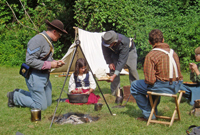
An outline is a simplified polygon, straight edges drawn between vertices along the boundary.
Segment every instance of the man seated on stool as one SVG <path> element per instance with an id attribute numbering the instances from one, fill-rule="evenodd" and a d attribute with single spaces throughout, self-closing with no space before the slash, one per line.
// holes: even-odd
<path id="1" fill-rule="evenodd" d="M 197 64 L 193 63 L 189 63 L 189 69 L 191 70 L 190 75 L 190 80 L 195 83 L 197 84 L 195 85 L 191 85 L 183 84 L 180 89 L 185 91 L 187 93 L 183 94 L 183 96 L 184 97 L 190 101 L 190 105 L 194 105 L 194 101 L 200 99 L 200 63 Z M 197 47 L 195 50 L 195 58 L 196 62 L 199 62 L 200 60 L 200 47 Z"/>
<path id="2" fill-rule="evenodd" d="M 142 111 L 143 117 L 138 117 L 137 120 L 146 121 L 147 121 L 149 116 L 151 112 L 151 107 L 149 99 L 146 97 L 147 93 L 147 91 L 152 91 L 158 93 L 162 93 L 175 94 L 181 89 L 179 89 L 182 83 L 183 77 L 181 73 L 179 59 L 178 55 L 171 49 L 167 43 L 164 43 L 163 33 L 158 29 L 153 29 L 149 34 L 149 41 L 150 45 L 152 45 L 153 49 L 146 55 L 144 65 L 144 72 L 145 80 L 137 80 L 132 82 L 130 91 L 132 95 L 135 99 L 137 103 L 137 104 Z M 171 61 L 175 60 L 174 64 L 170 64 L 169 54 L 166 54 L 171 52 Z M 154 114 L 152 118 L 152 119 L 156 119 Z M 157 105 L 155 109 L 155 110 L 157 114 Z M 153 96 L 153 100 L 155 100 L 155 96 Z M 168 67 L 171 65 L 172 68 Z M 159 103 L 160 99 L 159 98 L 158 105 Z M 171 73 L 170 71 L 171 68 Z"/>

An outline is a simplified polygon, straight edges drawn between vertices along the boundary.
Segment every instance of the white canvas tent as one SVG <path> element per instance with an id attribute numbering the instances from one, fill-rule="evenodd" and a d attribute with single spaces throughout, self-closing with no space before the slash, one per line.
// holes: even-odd
<path id="1" fill-rule="evenodd" d="M 78 30 L 78 36 L 81 43 L 80 42 L 80 46 L 89 64 L 91 69 L 94 74 L 98 70 L 96 69 L 102 68 L 106 70 L 106 73 L 109 73 L 109 70 L 108 65 L 107 65 L 102 52 L 101 41 L 101 37 L 105 32 L 98 33 L 96 32 L 90 32 L 77 28 Z M 73 43 L 68 50 L 68 51 L 62 59 L 63 60 L 65 61 L 66 65 L 56 69 L 52 69 L 51 73 L 58 73 L 67 72 L 68 69 L 70 65 L 69 65 L 72 59 L 76 44 L 74 43 Z M 74 59 L 71 67 L 69 72 L 74 72 L 75 64 L 76 60 L 79 58 L 83 58 L 82 52 L 81 51 L 79 47 L 78 49 Z M 121 74 L 128 74 L 128 72 L 123 69 L 121 72 Z"/>

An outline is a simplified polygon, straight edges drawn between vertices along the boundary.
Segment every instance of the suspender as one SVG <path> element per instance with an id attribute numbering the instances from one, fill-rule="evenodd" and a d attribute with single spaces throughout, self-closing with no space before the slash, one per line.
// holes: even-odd
<path id="1" fill-rule="evenodd" d="M 170 53 L 162 49 L 158 48 L 154 48 L 153 50 L 161 51 L 165 53 L 169 56 L 169 71 L 170 69 L 169 74 L 170 84 L 172 84 L 173 72 L 173 68 L 175 70 L 176 78 L 177 82 L 178 80 L 178 70 L 177 65 L 173 57 L 173 51 L 174 53 L 173 49 L 170 49 Z"/>
<path id="2" fill-rule="evenodd" d="M 43 60 L 48 56 L 49 56 L 50 52 L 52 52 L 52 57 L 53 55 L 53 51 L 54 53 L 53 47 L 51 43 L 48 39 L 43 33 L 38 33 L 41 35 L 46 39 L 49 44 L 51 49 L 50 49 L 49 53 L 42 58 L 40 59 Z"/>
<path id="3" fill-rule="evenodd" d="M 46 39 L 50 46 L 50 52 L 52 52 L 52 56 L 53 56 L 54 50 L 53 46 L 49 40 L 43 33 L 38 33 L 41 35 Z"/>

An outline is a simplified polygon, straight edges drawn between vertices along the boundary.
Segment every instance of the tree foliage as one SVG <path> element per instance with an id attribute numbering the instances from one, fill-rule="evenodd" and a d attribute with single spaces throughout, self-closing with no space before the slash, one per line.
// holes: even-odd
<path id="1" fill-rule="evenodd" d="M 151 47 L 148 42 L 148 33 L 153 29 L 159 29 L 163 31 L 165 40 L 178 54 L 180 58 L 182 69 L 187 69 L 189 61 L 194 62 L 194 49 L 199 46 L 199 23 L 200 15 L 199 8 L 200 0 L 180 0 L 176 1 L 168 0 L 122 0 L 118 1 L 114 0 L 77 0 L 75 6 L 75 18 L 79 27 L 85 29 L 89 31 L 101 31 L 114 30 L 119 33 L 121 33 L 129 37 L 133 37 L 136 35 L 135 41 L 137 45 L 138 53 L 139 67 L 142 67 L 143 62 L 146 55 L 151 49 Z"/>
<path id="2" fill-rule="evenodd" d="M 200 36 L 199 19 L 200 21 L 200 0 L 179 0 L 175 1 L 171 0 L 75 0 L 77 1 L 69 0 L 68 1 L 62 0 L 34 0 L 30 1 L 26 0 L 8 0 L 10 1 L 2 0 L 0 3 L 2 5 L 0 8 L 0 41 L 1 39 L 0 47 L 7 50 L 7 59 L 4 52 L 0 50 L 0 56 L 5 59 L 0 60 L 0 64 L 10 64 L 10 62 L 13 58 L 13 63 L 10 65 L 19 65 L 25 58 L 25 53 L 27 42 L 37 33 L 45 30 L 44 19 L 52 20 L 57 18 L 64 22 L 65 28 L 69 34 L 63 37 L 56 43 L 54 43 L 55 49 L 55 58 L 61 58 L 67 51 L 74 39 L 74 31 L 73 26 L 76 26 L 85 30 L 99 32 L 111 30 L 115 30 L 117 32 L 125 35 L 128 37 L 136 37 L 135 41 L 138 52 L 138 67 L 141 68 L 146 55 L 152 48 L 148 42 L 148 34 L 153 29 L 159 29 L 163 32 L 165 40 L 177 53 L 179 55 L 182 69 L 187 70 L 189 62 L 195 62 L 194 55 L 194 49 L 199 46 Z M 18 20 L 14 17 L 13 13 L 6 2 L 8 2 L 15 13 Z M 26 15 L 25 9 L 27 13 Z"/>
<path id="3" fill-rule="evenodd" d="M 73 14 L 72 15 L 73 10 L 72 5 L 61 0 L 40 0 L 36 1 L 36 0 L 32 1 L 24 0 L 18 1 L 12 0 L 8 1 L 4 0 L 0 2 L 0 4 L 3 5 L 0 9 L 0 18 L 1 16 L 0 23 L 0 40 L 1 40 L 0 44 L 1 48 L 6 48 L 11 47 L 7 51 L 8 53 L 6 54 L 0 51 L 0 57 L 7 57 L 7 60 L 0 60 L 0 64 L 13 65 L 19 65 L 25 61 L 25 54 L 27 46 L 28 41 L 36 34 L 44 30 L 46 30 L 46 26 L 44 22 L 45 19 L 51 21 L 54 19 L 58 19 L 62 21 L 65 25 L 65 29 L 71 34 L 64 36 L 56 43 L 54 43 L 55 49 L 55 53 L 54 58 L 61 58 L 70 46 L 72 38 L 74 35 L 72 31 L 73 29 L 72 27 L 74 23 Z M 16 58 L 16 62 L 9 62 Z M 7 55 L 13 56 L 15 55 L 17 56 L 12 58 Z M 21 48 L 15 48 L 16 44 Z M 11 51 L 16 49 L 21 49 L 13 52 Z M 72 0 L 67 2 L 74 2 Z"/>

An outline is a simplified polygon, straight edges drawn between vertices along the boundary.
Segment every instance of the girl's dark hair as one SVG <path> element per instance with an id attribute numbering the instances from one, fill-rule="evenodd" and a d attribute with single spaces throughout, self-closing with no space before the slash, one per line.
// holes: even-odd
<path id="1" fill-rule="evenodd" d="M 85 59 L 83 58 L 79 58 L 76 62 L 75 66 L 75 70 L 74 75 L 77 76 L 78 76 L 79 73 L 79 69 L 83 67 L 84 65 L 86 68 L 87 64 L 87 63 Z M 85 71 L 84 72 L 84 73 L 88 73 L 87 67 Z"/>

